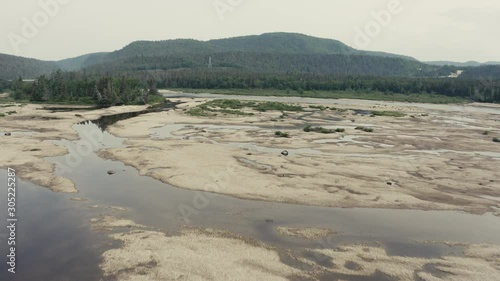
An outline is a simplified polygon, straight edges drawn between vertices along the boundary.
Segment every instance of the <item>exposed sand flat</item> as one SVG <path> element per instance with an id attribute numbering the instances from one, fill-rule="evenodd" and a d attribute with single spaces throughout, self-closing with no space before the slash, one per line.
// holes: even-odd
<path id="1" fill-rule="evenodd" d="M 439 280 L 446 281 L 467 281 L 484 280 L 491 281 L 500 280 L 500 263 L 498 257 L 500 254 L 500 247 L 492 245 L 468 245 L 463 257 L 447 256 L 436 259 L 429 259 L 393 256 L 389 256 L 383 248 L 370 247 L 359 245 L 348 245 L 332 250 L 328 249 L 316 250 L 312 250 L 316 253 L 323 255 L 322 259 L 327 259 L 332 265 L 320 267 L 333 276 L 343 275 L 352 277 L 355 276 L 361 277 L 374 276 L 379 272 L 398 281 L 413 280 L 435 281 Z M 303 259 L 303 263 L 311 263 L 310 260 Z M 498 258 L 494 260 L 490 259 L 493 256 Z"/>
<path id="2" fill-rule="evenodd" d="M 476 245 L 462 245 L 466 248 L 462 256 L 446 256 L 428 259 L 388 255 L 384 248 L 361 245 L 345 245 L 332 249 L 306 249 L 291 251 L 271 247 L 259 242 L 254 242 L 227 232 L 208 229 L 204 230 L 194 229 L 186 230 L 175 236 L 169 236 L 161 232 L 150 230 L 135 230 L 134 223 L 111 217 L 104 219 L 95 219 L 93 223 L 104 229 L 121 229 L 132 224 L 133 230 L 110 234 L 111 238 L 123 242 L 121 248 L 108 250 L 103 255 L 101 266 L 107 279 L 120 280 L 294 280 L 358 280 L 433 281 L 437 280 L 452 281 L 478 280 L 495 281 L 500 279 L 500 246 L 482 244 Z M 295 229 L 301 233 L 310 232 L 306 229 Z"/>
<path id="3" fill-rule="evenodd" d="M 73 112 L 61 112 L 53 113 L 41 109 L 46 105 L 30 105 L 0 108 L 0 113 L 5 113 L 11 111 L 16 111 L 16 113 L 0 118 L 0 135 L 2 150 L 0 157 L 0 168 L 5 169 L 9 167 L 16 169 L 18 177 L 58 192 L 76 193 L 77 189 L 71 181 L 65 178 L 54 176 L 54 165 L 43 158 L 65 155 L 67 150 L 50 141 L 63 139 L 76 140 L 78 136 L 71 126 L 82 121 L 95 119 L 101 116 L 122 112 L 142 110 L 145 106 L 116 107 L 100 110 L 78 111 L 79 117 Z M 4 132 L 10 132 L 12 136 L 5 136 Z"/>
<path id="4" fill-rule="evenodd" d="M 277 227 L 276 229 L 279 234 L 287 236 L 310 239 L 319 239 L 327 236 L 336 234 L 336 232 L 332 230 L 327 229 L 313 228 L 301 228 L 281 227 Z"/>
<path id="5" fill-rule="evenodd" d="M 254 112 L 254 116 L 219 115 L 212 117 L 188 117 L 183 110 L 205 101 L 196 99 L 183 99 L 187 104 L 174 111 L 144 115 L 136 118 L 119 122 L 108 129 L 115 135 L 129 138 L 126 148 L 112 149 L 99 152 L 102 157 L 118 160 L 138 168 L 141 175 L 148 175 L 181 188 L 215 192 L 243 198 L 335 207 L 363 207 L 447 210 L 461 210 L 475 213 L 496 212 L 493 207 L 500 207 L 498 201 L 487 199 L 484 195 L 500 197 L 500 171 L 496 168 L 500 162 L 499 145 L 491 141 L 492 137 L 500 134 L 498 127 L 500 115 L 471 110 L 466 112 L 466 119 L 458 112 L 428 110 L 417 107 L 386 104 L 375 106 L 342 105 L 338 110 L 314 110 L 303 104 L 306 112 L 283 114 L 277 111 Z M 328 135 L 302 132 L 307 123 L 330 128 L 344 128 L 347 132 Z M 373 110 L 396 111 L 406 113 L 407 117 L 373 117 L 358 114 L 350 108 L 368 111 Z M 177 127 L 164 138 L 154 132 L 169 124 Z M 288 132 L 291 138 L 276 138 L 273 133 L 278 130 Z M 354 129 L 359 125 L 374 128 L 373 134 Z M 290 157 L 280 156 L 283 149 L 290 151 Z M 457 118 L 463 118 L 460 124 L 454 124 Z"/>
<path id="6" fill-rule="evenodd" d="M 238 239 L 222 237 L 215 233 L 189 231 L 180 236 L 169 237 L 162 233 L 154 231 L 133 231 L 128 233 L 112 234 L 111 238 L 124 242 L 123 248 L 110 250 L 104 253 L 101 266 L 106 278 L 115 278 L 119 280 L 240 280 L 288 280 L 287 276 L 298 274 L 298 270 L 282 263 L 279 256 L 275 251 L 262 247 L 255 246 Z"/>

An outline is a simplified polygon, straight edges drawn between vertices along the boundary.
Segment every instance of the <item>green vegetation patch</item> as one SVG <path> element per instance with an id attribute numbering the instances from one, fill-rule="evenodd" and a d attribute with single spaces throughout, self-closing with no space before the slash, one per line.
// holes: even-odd
<path id="1" fill-rule="evenodd" d="M 372 128 L 359 126 L 359 127 L 354 128 L 357 130 L 360 130 L 366 132 L 374 132 L 374 129 Z"/>
<path id="2" fill-rule="evenodd" d="M 400 112 L 392 111 L 373 111 L 372 114 L 372 116 L 379 116 L 396 117 L 404 117 L 407 115 L 405 114 Z"/>
<path id="3" fill-rule="evenodd" d="M 255 107 L 257 103 L 252 101 L 246 101 L 234 100 L 226 99 L 223 99 L 219 100 L 213 100 L 205 103 L 200 106 L 209 107 L 227 109 L 242 109 L 248 107 Z"/>
<path id="4" fill-rule="evenodd" d="M 199 107 L 194 107 L 196 108 L 191 109 L 186 112 L 188 115 L 195 116 L 199 116 L 203 117 L 212 116 L 213 114 L 209 111 Z"/>
<path id="5" fill-rule="evenodd" d="M 244 108 L 251 109 L 262 112 L 270 111 L 274 110 L 279 111 L 293 111 L 297 112 L 303 110 L 301 106 L 277 102 L 266 102 L 246 101 L 223 99 L 219 100 L 215 100 L 204 103 L 194 108 L 187 111 L 187 114 L 194 116 L 212 116 L 216 113 L 230 114 L 234 115 L 247 116 L 251 116 L 255 114 L 242 111 Z"/>
<path id="6" fill-rule="evenodd" d="M 329 109 L 329 108 L 328 106 L 324 107 L 326 106 L 322 106 L 310 105 L 309 108 L 314 109 L 318 109 L 322 111 Z"/>
<path id="7" fill-rule="evenodd" d="M 1 113 L 0 112 L 0 117 L 5 117 L 5 114 Z"/>
<path id="8" fill-rule="evenodd" d="M 287 138 L 291 137 L 288 135 L 290 134 L 286 132 L 276 131 L 275 134 L 275 136 L 283 138 Z"/>
<path id="9" fill-rule="evenodd" d="M 322 127 L 315 127 L 308 125 L 302 130 L 305 132 L 312 132 L 326 134 L 332 134 L 336 132 L 336 130 L 327 129 Z"/>
<path id="10" fill-rule="evenodd" d="M 277 102 L 260 102 L 262 103 L 258 103 L 255 109 L 262 112 L 275 110 L 278 111 L 283 111 L 300 112 L 304 110 L 301 106 Z"/>
<path id="11" fill-rule="evenodd" d="M 231 106 L 226 104 L 217 104 L 212 101 L 200 105 L 187 111 L 186 113 L 192 116 L 197 116 L 204 117 L 213 116 L 217 113 L 244 116 L 250 116 L 255 115 L 252 113 L 248 113 L 238 110 L 229 108 L 243 108 L 238 105 Z"/>
<path id="12" fill-rule="evenodd" d="M 17 114 L 17 111 L 9 111 L 5 113 L 9 115 L 16 114 Z"/>
<path id="13" fill-rule="evenodd" d="M 500 143 L 500 138 L 493 138 L 493 142 Z"/>

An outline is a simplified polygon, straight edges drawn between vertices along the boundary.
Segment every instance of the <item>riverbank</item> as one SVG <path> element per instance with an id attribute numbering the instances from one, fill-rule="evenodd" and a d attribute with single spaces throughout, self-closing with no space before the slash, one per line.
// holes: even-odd
<path id="1" fill-rule="evenodd" d="M 76 106 L 70 107 L 78 110 L 70 113 L 66 112 L 54 112 L 50 109 L 44 110 L 52 105 L 24 104 L 11 103 L 0 107 L 0 111 L 5 117 L 0 118 L 0 137 L 2 141 L 2 153 L 0 157 L 0 168 L 5 169 L 9 167 L 16 169 L 19 177 L 57 192 L 78 193 L 77 189 L 71 181 L 63 177 L 56 176 L 54 164 L 50 162 L 45 158 L 60 156 L 67 154 L 67 150 L 52 142 L 56 140 L 78 140 L 78 134 L 72 129 L 73 125 L 86 120 L 92 120 L 102 116 L 126 112 L 144 110 L 146 106 L 115 107 L 99 110 Z"/>
<path id="2" fill-rule="evenodd" d="M 391 101 L 403 102 L 426 103 L 445 104 L 468 103 L 468 100 L 458 97 L 451 97 L 442 95 L 428 94 L 410 94 L 386 93 L 378 92 L 356 91 L 304 91 L 269 89 L 181 89 L 172 89 L 172 91 L 200 94 L 200 93 L 204 93 L 226 95 L 255 96 L 295 97 L 308 98 L 333 99 L 351 99 L 358 100 Z"/>

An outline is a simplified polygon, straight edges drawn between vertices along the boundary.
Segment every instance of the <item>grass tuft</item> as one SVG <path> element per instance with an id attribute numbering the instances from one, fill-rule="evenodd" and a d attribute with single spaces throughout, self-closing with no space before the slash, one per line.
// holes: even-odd
<path id="1" fill-rule="evenodd" d="M 287 138 L 291 137 L 288 135 L 290 134 L 286 132 L 276 131 L 275 134 L 275 136 L 283 138 Z"/>
<path id="2" fill-rule="evenodd" d="M 372 114 L 372 116 L 379 116 L 396 117 L 404 117 L 407 115 L 400 112 L 390 111 L 373 111 Z"/>
<path id="3" fill-rule="evenodd" d="M 374 132 L 374 129 L 373 128 L 365 127 L 359 126 L 361 127 L 357 127 L 354 129 L 359 130 L 366 132 Z"/>

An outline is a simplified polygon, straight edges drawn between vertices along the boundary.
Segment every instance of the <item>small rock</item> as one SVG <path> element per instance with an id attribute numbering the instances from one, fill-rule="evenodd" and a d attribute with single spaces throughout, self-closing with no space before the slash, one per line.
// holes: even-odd
<path id="1" fill-rule="evenodd" d="M 280 153 L 284 156 L 288 156 L 289 154 L 289 152 L 285 150 Z"/>
<path id="2" fill-rule="evenodd" d="M 107 172 L 109 175 L 114 175 L 116 172 L 112 170 L 111 170 Z"/>

